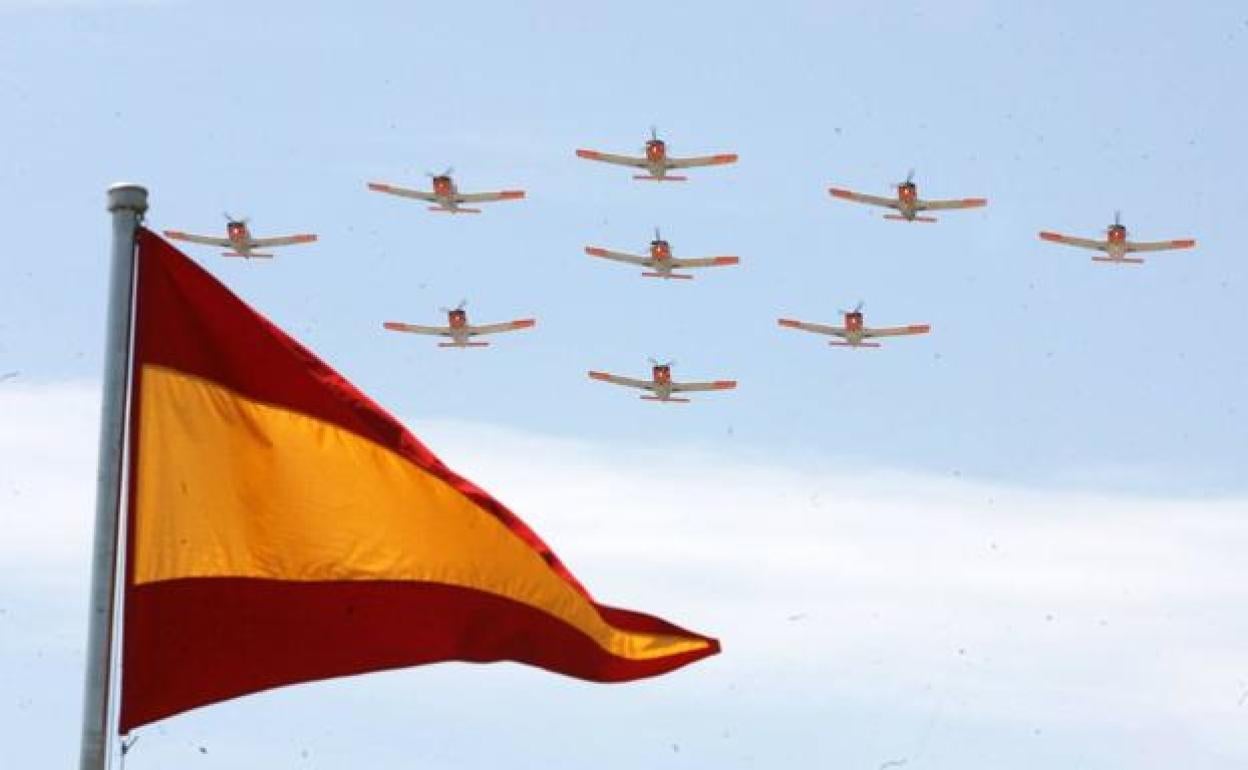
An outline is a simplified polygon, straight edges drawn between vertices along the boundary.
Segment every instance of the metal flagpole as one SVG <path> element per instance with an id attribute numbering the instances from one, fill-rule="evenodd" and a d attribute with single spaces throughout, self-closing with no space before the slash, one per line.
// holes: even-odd
<path id="1" fill-rule="evenodd" d="M 130 371 L 132 302 L 135 265 L 135 237 L 140 220 L 147 208 L 147 190 L 140 185 L 118 184 L 108 189 L 108 208 L 113 218 L 113 234 L 98 463 L 95 528 L 89 608 L 87 654 L 79 770 L 106 770 L 110 736 L 109 719 L 118 544 L 124 476 L 123 455 L 125 447 L 128 389 Z"/>

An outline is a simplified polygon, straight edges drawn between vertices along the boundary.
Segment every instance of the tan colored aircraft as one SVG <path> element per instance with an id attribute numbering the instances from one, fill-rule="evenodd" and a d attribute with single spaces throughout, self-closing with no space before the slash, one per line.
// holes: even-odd
<path id="1" fill-rule="evenodd" d="M 687 181 L 687 177 L 667 174 L 669 170 L 718 165 L 735 163 L 738 159 L 737 154 L 730 153 L 684 158 L 676 158 L 668 155 L 666 143 L 657 137 L 657 130 L 651 127 L 651 139 L 646 142 L 643 156 L 639 157 L 619 155 L 584 149 L 576 149 L 576 155 L 581 158 L 647 170 L 645 175 L 635 175 L 633 179 L 658 182 L 667 181 Z"/>
<path id="2" fill-rule="evenodd" d="M 1115 222 L 1107 227 L 1105 241 L 1073 237 L 1046 231 L 1038 233 L 1041 239 L 1062 244 L 1105 252 L 1105 256 L 1092 256 L 1092 261 L 1122 264 L 1142 264 L 1145 260 L 1141 258 L 1132 258 L 1125 255 L 1134 252 L 1175 250 L 1195 247 L 1196 241 L 1192 239 L 1185 239 L 1151 242 L 1135 242 L 1127 240 L 1127 229 L 1120 221 L 1120 212 L 1115 211 Z"/>
<path id="3" fill-rule="evenodd" d="M 987 206 L 987 198 L 973 198 L 938 200 L 925 200 L 918 197 L 917 186 L 913 181 L 914 170 L 911 170 L 904 181 L 895 185 L 897 192 L 895 198 L 890 198 L 868 195 L 838 188 L 829 188 L 829 193 L 834 197 L 865 204 L 894 209 L 898 214 L 884 214 L 885 219 L 900 221 L 932 223 L 939 221 L 934 217 L 918 215 L 923 211 L 964 209 Z"/>
<path id="4" fill-rule="evenodd" d="M 648 272 L 641 272 L 642 277 L 653 277 L 667 279 L 692 279 L 694 275 L 676 273 L 672 270 L 733 265 L 739 264 L 739 256 L 720 256 L 700 258 L 673 258 L 669 242 L 661 238 L 659 228 L 655 227 L 655 239 L 650 242 L 648 256 L 613 251 L 597 247 L 586 247 L 585 251 L 588 255 L 649 268 Z"/>
<path id="5" fill-rule="evenodd" d="M 842 311 L 844 318 L 844 326 L 834 326 L 804 322 L 782 318 L 777 320 L 780 326 L 798 329 L 803 331 L 840 337 L 842 341 L 830 341 L 828 345 L 858 348 L 879 348 L 881 343 L 866 341 L 870 338 L 924 334 L 930 332 L 930 324 L 914 324 L 898 327 L 883 327 L 873 328 L 865 326 L 862 310 L 863 303 L 859 302 L 852 311 Z"/>
<path id="6" fill-rule="evenodd" d="M 179 231 L 165 230 L 164 235 L 171 239 L 232 249 L 232 251 L 223 252 L 221 256 L 248 258 L 272 258 L 274 254 L 258 252 L 254 249 L 278 247 L 314 242 L 318 239 L 315 234 L 300 234 L 296 235 L 264 238 L 256 238 L 251 235 L 246 218 L 236 218 L 225 214 L 227 222 L 225 238 L 194 235 Z"/>
<path id="7" fill-rule="evenodd" d="M 368 189 L 393 195 L 424 201 L 435 205 L 428 207 L 428 211 L 455 214 L 480 214 L 482 209 L 468 208 L 461 205 L 467 203 L 480 203 L 496 201 L 521 199 L 525 197 L 525 192 L 520 190 L 506 190 L 497 192 L 477 193 L 460 193 L 451 176 L 453 169 L 449 168 L 441 174 L 426 173 L 432 178 L 432 191 L 422 191 L 376 182 L 368 182 Z"/>
<path id="8" fill-rule="evenodd" d="M 691 399 L 680 397 L 674 397 L 672 393 L 736 389 L 737 384 L 735 380 L 721 380 L 705 382 L 694 382 L 682 383 L 673 381 L 671 377 L 671 368 L 675 362 L 659 363 L 653 359 L 649 359 L 652 366 L 652 376 L 650 380 L 635 379 L 594 371 L 588 373 L 590 378 L 610 383 L 649 391 L 651 395 L 641 395 L 640 399 L 668 403 L 688 403 Z"/>
<path id="9" fill-rule="evenodd" d="M 450 348 L 487 347 L 490 343 L 472 341 L 473 337 L 535 327 L 536 319 L 523 319 L 501 323 L 481 325 L 470 325 L 465 309 L 466 301 L 462 301 L 455 309 L 441 308 L 448 315 L 448 326 L 426 326 L 395 322 L 384 322 L 384 329 L 402 332 L 449 337 L 452 341 L 438 343 L 439 347 Z"/>

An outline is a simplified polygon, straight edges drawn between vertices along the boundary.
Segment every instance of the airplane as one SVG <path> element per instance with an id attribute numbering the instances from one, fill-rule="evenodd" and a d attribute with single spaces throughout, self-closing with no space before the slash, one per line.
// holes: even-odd
<path id="1" fill-rule="evenodd" d="M 642 380 L 624 377 L 596 371 L 588 372 L 590 378 L 619 385 L 650 391 L 651 395 L 641 395 L 640 399 L 668 403 L 690 403 L 690 398 L 674 397 L 672 393 L 699 391 L 726 390 L 735 389 L 737 384 L 735 380 L 720 380 L 708 382 L 692 382 L 684 383 L 674 382 L 671 378 L 671 368 L 675 361 L 660 363 L 651 358 L 652 376 L 651 380 Z"/>
<path id="2" fill-rule="evenodd" d="M 405 188 L 377 182 L 368 182 L 368 189 L 393 195 L 425 201 L 436 205 L 428 207 L 429 211 L 454 214 L 480 214 L 482 209 L 462 207 L 463 203 L 480 203 L 496 201 L 521 199 L 525 197 L 525 192 L 521 190 L 508 190 L 484 193 L 460 193 L 452 178 L 453 168 L 448 167 L 444 172 L 437 174 L 426 172 L 432 181 L 432 191 L 428 192 Z"/>
<path id="3" fill-rule="evenodd" d="M 669 242 L 661 238 L 659 228 L 655 227 L 655 239 L 650 242 L 649 256 L 636 255 L 608 250 L 597 247 L 586 247 L 585 252 L 589 255 L 650 268 L 651 272 L 642 272 L 641 276 L 669 279 L 693 279 L 693 275 L 672 272 L 675 269 L 735 265 L 739 263 L 739 256 L 724 256 L 684 259 L 673 259 Z"/>
<path id="4" fill-rule="evenodd" d="M 1092 256 L 1092 261 L 1122 264 L 1141 264 L 1145 261 L 1141 258 L 1126 257 L 1127 253 L 1145 251 L 1158 251 L 1182 249 L 1194 247 L 1196 240 L 1186 239 L 1151 242 L 1135 242 L 1127 240 L 1127 229 L 1120 221 L 1120 212 L 1115 211 L 1114 223 L 1106 228 L 1106 240 L 1096 240 L 1073 237 L 1046 231 L 1038 233 L 1041 239 L 1053 242 L 1106 252 L 1106 256 Z"/>
<path id="5" fill-rule="evenodd" d="M 439 342 L 438 347 L 453 348 L 487 347 L 490 343 L 470 341 L 472 337 L 498 333 L 533 327 L 536 323 L 535 319 L 523 319 L 501 323 L 481 325 L 469 325 L 464 300 L 454 308 L 441 308 L 448 315 L 448 326 L 426 326 L 387 321 L 382 326 L 388 330 L 437 336 L 450 337 L 452 342 Z"/>
<path id="6" fill-rule="evenodd" d="M 888 198 L 863 194 L 844 189 L 829 188 L 829 192 L 832 196 L 860 203 L 894 209 L 898 214 L 884 214 L 885 219 L 900 221 L 932 223 L 937 222 L 936 218 L 928 216 L 920 216 L 919 212 L 933 210 L 946 210 L 972 208 L 986 206 L 987 200 L 983 198 L 975 198 L 940 200 L 923 200 L 918 197 L 917 186 L 913 181 L 914 171 L 910 170 L 905 180 L 895 185 L 897 191 L 896 198 Z"/>
<path id="7" fill-rule="evenodd" d="M 659 182 L 666 181 L 687 181 L 687 177 L 667 174 L 669 170 L 706 166 L 730 164 L 738 161 L 738 154 L 730 153 L 684 158 L 675 158 L 668 155 L 666 143 L 658 138 L 656 129 L 651 126 L 651 139 L 647 141 L 644 147 L 644 156 L 640 157 L 618 155 L 583 149 L 576 149 L 576 155 L 581 158 L 644 169 L 648 172 L 643 175 L 635 175 L 633 179 Z"/>
<path id="8" fill-rule="evenodd" d="M 906 326 L 873 328 L 864 326 L 862 309 L 863 303 L 859 302 L 852 311 L 841 310 L 844 317 L 844 326 L 832 326 L 798 321 L 784 318 L 778 319 L 779 325 L 804 331 L 840 337 L 842 341 L 830 341 L 829 345 L 859 348 L 879 348 L 881 343 L 864 341 L 870 338 L 924 334 L 930 332 L 930 324 L 913 324 Z"/>
<path id="9" fill-rule="evenodd" d="M 167 230 L 163 232 L 167 238 L 206 245 L 210 245 L 234 249 L 221 254 L 227 257 L 258 258 L 270 258 L 274 256 L 270 253 L 260 253 L 253 249 L 285 246 L 313 242 L 317 240 L 317 236 L 313 234 L 302 234 L 287 236 L 264 238 L 254 238 L 250 232 L 247 218 L 236 218 L 226 213 L 226 238 L 220 238 L 190 234 L 179 231 Z"/>

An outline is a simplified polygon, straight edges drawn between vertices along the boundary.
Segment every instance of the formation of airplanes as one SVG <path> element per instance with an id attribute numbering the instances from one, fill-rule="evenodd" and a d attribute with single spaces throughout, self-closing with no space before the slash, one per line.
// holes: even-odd
<path id="1" fill-rule="evenodd" d="M 739 159 L 734 152 L 681 157 L 671 156 L 665 143 L 653 127 L 639 157 L 577 148 L 579 158 L 644 170 L 633 179 L 660 182 L 687 181 L 688 177 L 669 173 L 674 170 L 733 164 Z M 931 199 L 920 198 L 912 169 L 904 180 L 893 185 L 896 194 L 885 197 L 834 187 L 828 189 L 833 198 L 889 209 L 883 218 L 903 222 L 935 223 L 937 219 L 927 213 L 986 207 L 986 197 Z M 738 256 L 677 257 L 657 227 L 645 253 L 638 254 L 592 246 L 584 247 L 587 255 L 642 268 L 641 277 L 668 279 L 693 279 L 687 270 L 740 265 Z M 525 190 L 460 193 L 449 167 L 442 173 L 429 173 L 430 189 L 422 190 L 369 181 L 368 190 L 425 202 L 432 213 L 479 214 L 482 210 L 471 205 L 524 198 Z M 832 337 L 828 345 L 860 349 L 881 347 L 875 339 L 928 334 L 932 328 L 926 323 L 876 327 L 866 326 L 861 301 L 851 310 L 842 310 L 840 325 L 777 318 L 779 326 Z M 386 330 L 446 338 L 438 347 L 464 349 L 490 346 L 479 337 L 535 327 L 537 319 L 529 318 L 486 324 L 470 324 L 463 300 L 455 308 L 442 308 L 448 322 L 444 325 L 422 325 L 393 321 L 383 323 Z M 1092 261 L 1119 264 L 1141 264 L 1144 260 L 1129 254 L 1193 248 L 1196 240 L 1131 241 L 1117 211 L 1113 223 L 1106 228 L 1104 239 L 1090 239 L 1041 230 L 1039 237 L 1046 241 L 1098 251 Z M 640 399 L 664 403 L 688 403 L 690 399 L 676 394 L 736 389 L 737 381 L 728 379 L 682 382 L 672 380 L 672 361 L 661 363 L 650 358 L 651 372 L 648 380 L 590 370 L 590 379 L 645 391 Z M 225 237 L 198 235 L 168 229 L 164 234 L 171 239 L 228 249 L 223 257 L 270 258 L 272 253 L 259 250 L 316 242 L 318 236 L 309 233 L 259 238 L 252 235 L 247 219 L 226 215 Z"/>

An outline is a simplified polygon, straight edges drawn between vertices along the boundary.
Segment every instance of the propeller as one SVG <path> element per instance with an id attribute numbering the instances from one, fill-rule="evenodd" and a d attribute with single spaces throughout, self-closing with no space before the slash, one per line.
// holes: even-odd
<path id="1" fill-rule="evenodd" d="M 450 177 L 454 172 L 453 166 L 448 166 L 445 171 L 440 174 L 428 171 L 424 173 L 431 178 L 444 177 Z"/>
<path id="2" fill-rule="evenodd" d="M 440 307 L 440 310 L 444 312 L 449 313 L 453 311 L 459 311 L 464 310 L 467 304 L 467 299 L 462 299 L 455 308 Z"/>
<path id="3" fill-rule="evenodd" d="M 851 313 L 860 313 L 864 305 L 863 301 L 859 300 L 852 311 L 840 310 L 843 315 L 848 315 Z"/>
<path id="4" fill-rule="evenodd" d="M 650 357 L 646 360 L 654 366 L 672 367 L 676 364 L 676 360 L 669 360 L 665 362 L 661 362 L 652 357 Z"/>
<path id="5" fill-rule="evenodd" d="M 651 124 L 650 128 L 651 140 L 654 141 L 658 141 L 657 131 L 657 127 Z"/>
<path id="6" fill-rule="evenodd" d="M 901 187 L 912 183 L 915 172 L 913 168 L 908 171 L 905 181 L 894 184 L 894 187 Z"/>
<path id="7" fill-rule="evenodd" d="M 654 229 L 654 241 L 660 241 L 662 240 L 660 232 L 660 229 L 657 225 Z"/>
<path id="8" fill-rule="evenodd" d="M 249 217 L 236 218 L 227 212 L 223 212 L 223 215 L 228 223 L 238 223 L 247 224 L 249 221 Z"/>
<path id="9" fill-rule="evenodd" d="M 1113 227 L 1121 227 L 1121 219 L 1120 214 L 1121 214 L 1120 210 L 1115 210 L 1114 215 L 1114 222 Z"/>

